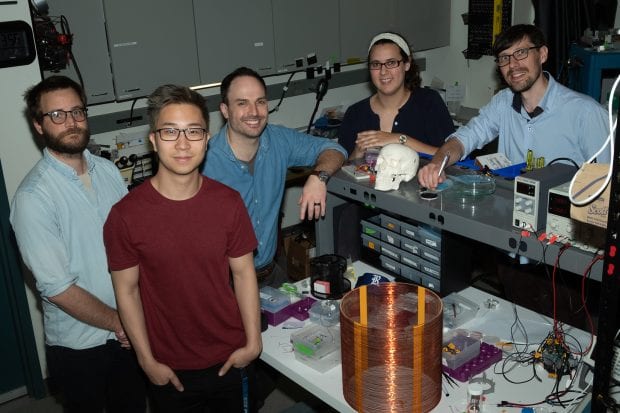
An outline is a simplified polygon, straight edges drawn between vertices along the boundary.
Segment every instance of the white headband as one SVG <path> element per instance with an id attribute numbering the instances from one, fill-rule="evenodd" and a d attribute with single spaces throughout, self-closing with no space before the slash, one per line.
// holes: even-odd
<path id="1" fill-rule="evenodd" d="M 411 53 L 409 46 L 405 40 L 400 36 L 393 33 L 386 32 L 376 35 L 371 41 L 368 49 L 368 53 L 378 40 L 389 40 L 393 42 L 397 45 L 404 51 L 406 55 L 410 57 Z"/>

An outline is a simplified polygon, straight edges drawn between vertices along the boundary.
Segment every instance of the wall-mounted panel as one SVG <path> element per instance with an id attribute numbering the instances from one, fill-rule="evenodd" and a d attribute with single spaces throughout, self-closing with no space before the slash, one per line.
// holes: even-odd
<path id="1" fill-rule="evenodd" d="M 200 82 L 192 0 L 177 0 L 173 2 L 166 0 L 104 0 L 104 5 L 107 27 L 108 43 L 114 76 L 115 91 L 117 100 L 125 100 L 148 95 L 158 86 L 168 83 L 180 84 L 190 86 L 199 84 Z"/>
<path id="2" fill-rule="evenodd" d="M 338 27 L 339 21 L 339 10 L 338 3 L 332 0 L 318 0 L 311 2 L 300 0 L 272 0 L 276 65 L 277 71 L 282 72 L 297 70 L 308 66 L 308 55 L 315 55 L 318 63 L 322 65 L 328 60 L 333 61 L 340 61 L 339 31 Z M 304 59 L 301 67 L 296 66 L 296 59 Z"/>
<path id="3" fill-rule="evenodd" d="M 405 36 L 414 50 L 413 52 L 446 46 L 450 44 L 450 14 L 451 0 L 441 0 L 425 1 L 422 5 L 420 2 L 408 0 L 396 0 L 396 13 L 395 30 Z"/>
<path id="4" fill-rule="evenodd" d="M 73 62 L 66 68 L 57 73 L 45 71 L 44 78 L 54 74 L 60 74 L 65 75 L 79 82 L 79 78 L 76 69 L 76 64 L 82 76 L 85 90 L 89 104 L 108 102 L 113 101 L 115 97 L 106 37 L 104 14 L 102 0 L 85 1 L 81 0 L 48 0 L 49 15 L 54 17 L 54 20 L 59 21 L 56 17 L 65 16 L 70 30 L 73 35 L 73 41 L 72 50 L 75 57 L 75 63 Z M 59 23 L 56 29 L 60 31 Z"/>
<path id="5" fill-rule="evenodd" d="M 200 76 L 202 84 L 220 82 L 224 76 L 239 66 L 246 66 L 255 70 L 263 76 L 275 73 L 275 65 L 271 0 L 201 0 L 194 3 L 198 56 L 200 68 Z"/>
<path id="6" fill-rule="evenodd" d="M 379 8 L 376 0 L 340 0 L 340 25 L 341 59 L 341 63 L 354 63 L 365 60 L 367 57 L 368 45 L 373 36 L 381 32 L 394 30 L 395 14 L 395 0 L 383 0 Z"/>

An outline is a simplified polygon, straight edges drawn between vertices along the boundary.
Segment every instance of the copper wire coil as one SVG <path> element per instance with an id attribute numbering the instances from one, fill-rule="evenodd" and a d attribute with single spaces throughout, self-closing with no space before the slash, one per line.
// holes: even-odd
<path id="1" fill-rule="evenodd" d="M 346 294 L 342 299 L 340 311 L 343 389 L 345 400 L 358 412 L 428 412 L 440 402 L 442 377 L 441 356 L 443 317 L 442 301 L 435 293 L 422 287 L 404 283 L 383 283 L 360 287 Z"/>

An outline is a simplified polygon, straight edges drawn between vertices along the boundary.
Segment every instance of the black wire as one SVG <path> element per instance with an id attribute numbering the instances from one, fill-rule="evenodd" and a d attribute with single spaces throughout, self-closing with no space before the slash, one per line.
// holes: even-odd
<path id="1" fill-rule="evenodd" d="M 83 78 L 76 59 L 73 52 L 73 47 L 72 34 L 69 25 L 68 21 L 64 15 L 61 15 L 60 18 L 61 28 L 64 34 L 68 36 L 71 40 L 69 45 L 68 52 L 70 58 L 73 63 L 75 71 L 78 77 L 82 89 L 85 89 Z"/>
<path id="2" fill-rule="evenodd" d="M 565 157 L 559 157 L 561 158 L 556 158 L 550 161 L 547 165 L 548 166 L 558 161 L 567 161 L 571 163 L 576 169 L 579 169 L 579 167 L 575 161 L 569 158 Z"/>
<path id="3" fill-rule="evenodd" d="M 317 111 L 320 103 L 327 92 L 329 85 L 327 78 L 322 78 L 317 82 L 316 91 L 316 103 L 313 111 L 307 128 L 306 133 L 310 133 L 311 128 Z"/>
<path id="4" fill-rule="evenodd" d="M 127 125 L 127 127 L 131 127 L 133 123 L 133 119 L 134 107 L 138 99 L 139 98 L 134 98 L 136 99 L 133 99 L 130 109 L 129 117 L 129 121 Z"/>
<path id="5" fill-rule="evenodd" d="M 284 87 L 283 87 L 281 95 L 279 100 L 277 104 L 274 108 L 269 111 L 269 113 L 272 113 L 278 111 L 288 90 L 288 87 L 292 79 L 296 72 L 292 72 L 289 77 Z"/>
<path id="6" fill-rule="evenodd" d="M 511 326 L 510 333 L 511 331 L 511 339 L 516 350 L 518 350 L 515 343 L 516 341 L 514 336 L 515 330 L 520 330 L 525 338 L 525 347 L 524 351 L 527 350 L 527 346 L 529 342 L 529 337 L 528 339 L 527 331 L 525 327 L 518 316 L 517 307 L 515 303 L 511 303 L 513 304 L 513 311 L 515 320 Z"/>

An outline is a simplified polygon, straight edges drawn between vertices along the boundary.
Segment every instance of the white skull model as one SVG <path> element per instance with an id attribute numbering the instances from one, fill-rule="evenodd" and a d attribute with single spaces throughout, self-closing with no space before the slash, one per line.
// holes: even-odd
<path id="1" fill-rule="evenodd" d="M 399 188 L 401 181 L 409 182 L 416 174 L 419 164 L 419 156 L 417 152 L 407 146 L 400 144 L 388 144 L 381 149 L 376 164 L 376 169 L 377 173 L 376 178 L 375 189 L 385 191 Z"/>

